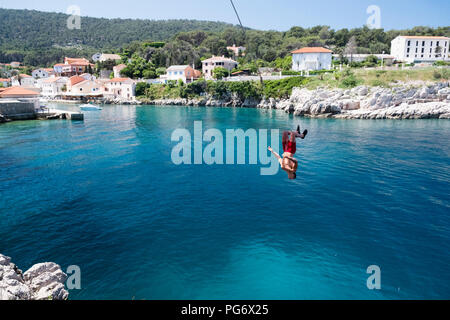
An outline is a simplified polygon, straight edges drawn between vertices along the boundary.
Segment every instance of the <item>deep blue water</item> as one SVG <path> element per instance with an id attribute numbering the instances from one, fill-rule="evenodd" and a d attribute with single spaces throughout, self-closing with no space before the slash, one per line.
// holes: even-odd
<path id="1" fill-rule="evenodd" d="M 23 270 L 38 262 L 53 261 L 65 268 L 70 265 L 79 265 L 82 273 L 82 289 L 70 291 L 70 299 L 417 299 L 450 299 L 450 120 L 395 121 L 313 120 L 294 118 L 278 112 L 243 109 L 218 109 L 208 108 L 107 106 L 103 111 L 87 113 L 84 123 L 60 120 L 17 122 L 0 125 L 0 252 L 10 256 Z M 297 180 L 291 182 L 281 170 L 276 176 L 260 176 L 260 166 L 242 165 L 174 165 L 171 161 L 171 133 L 176 128 L 193 128 L 193 120 L 202 120 L 204 128 L 267 128 L 292 129 L 300 122 L 311 134 L 299 144 L 300 169 Z M 371 265 L 380 265 L 382 290 L 368 291 L 366 268 Z"/>

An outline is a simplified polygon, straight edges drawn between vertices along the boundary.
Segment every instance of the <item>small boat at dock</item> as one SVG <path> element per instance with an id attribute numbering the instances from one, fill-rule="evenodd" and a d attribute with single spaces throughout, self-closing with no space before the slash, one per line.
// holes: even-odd
<path id="1" fill-rule="evenodd" d="M 102 110 L 102 108 L 98 106 L 91 104 L 85 104 L 80 106 L 80 109 L 84 111 L 98 111 Z"/>

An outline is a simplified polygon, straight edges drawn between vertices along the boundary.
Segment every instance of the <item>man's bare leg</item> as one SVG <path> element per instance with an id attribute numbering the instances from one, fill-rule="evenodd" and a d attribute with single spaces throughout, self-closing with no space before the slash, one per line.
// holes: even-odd
<path id="1" fill-rule="evenodd" d="M 289 138 L 290 132 L 286 131 L 283 132 L 282 141 L 282 146 L 284 151 L 286 148 L 287 143 L 289 140 Z"/>

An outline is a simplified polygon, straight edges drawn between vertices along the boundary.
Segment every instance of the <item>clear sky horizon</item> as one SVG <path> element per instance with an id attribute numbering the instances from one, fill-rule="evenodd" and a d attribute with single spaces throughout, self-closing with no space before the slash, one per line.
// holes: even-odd
<path id="1" fill-rule="evenodd" d="M 438 0 L 382 0 L 378 1 L 370 0 L 327 0 L 317 1 L 295 0 L 234 0 L 243 23 L 247 27 L 256 29 L 285 31 L 294 26 L 309 27 L 319 25 L 328 25 L 335 29 L 360 27 L 366 24 L 369 15 L 366 11 L 370 5 L 376 5 L 380 8 L 381 16 L 381 27 L 386 30 L 397 29 L 405 29 L 417 26 L 449 26 L 450 1 Z M 149 0 L 144 1 L 134 0 L 121 1 L 91 0 L 23 0 L 15 2 L 8 0 L 0 0 L 0 8 L 19 9 L 30 9 L 52 12 L 66 12 L 69 6 L 76 5 L 80 8 L 82 16 L 114 18 L 151 19 L 157 20 L 164 19 L 188 19 L 220 21 L 237 24 L 238 22 L 229 0 L 167 0 L 163 1 Z"/>

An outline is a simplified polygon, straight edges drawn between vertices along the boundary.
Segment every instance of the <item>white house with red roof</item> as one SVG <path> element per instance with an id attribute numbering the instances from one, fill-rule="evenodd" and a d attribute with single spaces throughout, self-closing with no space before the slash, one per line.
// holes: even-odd
<path id="1" fill-rule="evenodd" d="M 31 99 L 35 99 L 39 97 L 40 93 L 36 91 L 23 88 L 16 86 L 12 86 L 1 91 L 0 96 L 0 98 L 16 98 Z"/>
<path id="2" fill-rule="evenodd" d="M 121 71 L 127 67 L 125 64 L 120 64 L 118 65 L 113 67 L 114 77 L 115 78 L 120 78 L 122 77 L 121 72 Z"/>
<path id="3" fill-rule="evenodd" d="M 54 69 L 52 68 L 39 68 L 32 71 L 32 77 L 36 79 L 43 79 L 48 78 L 53 75 L 54 75 Z"/>
<path id="4" fill-rule="evenodd" d="M 87 72 L 89 68 L 90 67 L 94 67 L 94 65 L 90 63 L 87 59 L 83 58 L 71 58 L 65 57 L 64 63 L 54 65 L 54 73 L 58 76 L 68 76 L 79 75 Z"/>
<path id="5" fill-rule="evenodd" d="M 434 62 L 439 60 L 444 61 L 450 61 L 449 54 L 450 38 L 441 36 L 397 36 L 391 43 L 391 55 L 395 57 L 395 60 L 409 62 Z"/>
<path id="6" fill-rule="evenodd" d="M 209 80 L 214 78 L 214 69 L 221 67 L 226 69 L 230 72 L 238 66 L 238 62 L 237 62 L 232 59 L 224 57 L 214 56 L 214 57 L 202 61 L 202 70 L 203 74 L 205 77 L 205 79 Z"/>
<path id="7" fill-rule="evenodd" d="M 35 80 L 32 76 L 25 74 L 20 74 L 19 76 L 20 86 L 27 87 L 34 87 L 35 85 Z"/>
<path id="8" fill-rule="evenodd" d="M 104 97 L 109 98 L 115 99 L 130 100 L 134 100 L 135 94 L 136 82 L 129 78 L 112 78 L 114 79 L 104 81 Z"/>
<path id="9" fill-rule="evenodd" d="M 234 44 L 233 46 L 229 46 L 228 45 L 227 50 L 232 51 L 235 57 L 245 56 L 246 47 L 241 46 L 237 46 Z"/>
<path id="10" fill-rule="evenodd" d="M 173 65 L 168 68 L 165 75 L 161 76 L 161 79 L 166 82 L 167 81 L 177 81 L 181 80 L 185 83 L 190 83 L 201 78 L 202 74 L 201 72 L 188 65 Z"/>
<path id="11" fill-rule="evenodd" d="M 295 71 L 304 71 L 327 70 L 331 69 L 332 65 L 332 51 L 328 49 L 321 47 L 307 47 L 293 51 L 292 52 L 292 62 L 293 64 L 292 69 Z"/>
<path id="12" fill-rule="evenodd" d="M 54 98 L 62 95 L 67 90 L 68 78 L 64 77 L 50 77 L 50 78 L 38 80 L 38 85 L 41 89 L 41 95 L 45 97 L 52 98 Z"/>
<path id="13" fill-rule="evenodd" d="M 84 80 L 83 78 L 83 81 L 78 81 L 74 84 L 71 85 L 69 90 L 68 91 L 69 95 L 76 96 L 97 96 L 102 95 L 103 91 L 103 84 L 101 81 L 97 80 Z"/>

